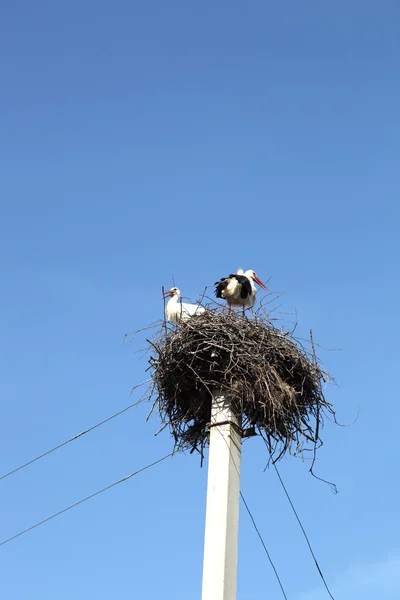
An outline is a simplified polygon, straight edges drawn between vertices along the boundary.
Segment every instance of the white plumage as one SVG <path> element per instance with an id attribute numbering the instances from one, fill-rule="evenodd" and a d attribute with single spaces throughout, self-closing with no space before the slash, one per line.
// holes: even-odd
<path id="1" fill-rule="evenodd" d="M 170 298 L 165 307 L 165 314 L 168 321 L 176 322 L 179 321 L 186 321 L 193 316 L 201 314 L 205 312 L 205 308 L 199 305 L 180 302 L 179 299 L 181 294 L 179 289 L 176 286 L 164 293 L 165 297 L 170 297 Z"/>
<path id="2" fill-rule="evenodd" d="M 223 278 L 218 282 L 215 283 L 216 287 L 215 291 L 217 298 L 221 298 L 226 300 L 229 306 L 240 306 L 244 309 L 253 307 L 256 301 L 257 288 L 255 287 L 254 282 L 267 291 L 265 284 L 261 281 L 258 278 L 253 270 L 248 270 L 243 273 L 243 269 L 239 268 L 236 274 L 231 274 L 227 277 Z"/>

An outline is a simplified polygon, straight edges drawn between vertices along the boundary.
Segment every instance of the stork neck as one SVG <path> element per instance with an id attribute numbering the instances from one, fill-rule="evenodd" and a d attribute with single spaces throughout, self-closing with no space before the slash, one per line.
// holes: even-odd
<path id="1" fill-rule="evenodd" d="M 169 301 L 169 304 L 177 304 L 179 301 L 179 296 L 180 298 L 179 294 L 176 294 L 172 296 Z"/>
<path id="2" fill-rule="evenodd" d="M 251 277 L 248 277 L 249 281 L 250 281 L 251 287 L 253 291 L 254 294 L 257 290 L 257 289 L 253 280 Z"/>

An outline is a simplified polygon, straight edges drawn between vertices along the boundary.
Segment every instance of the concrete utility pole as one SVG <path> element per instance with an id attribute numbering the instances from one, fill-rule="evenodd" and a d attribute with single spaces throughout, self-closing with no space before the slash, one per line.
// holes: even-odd
<path id="1" fill-rule="evenodd" d="M 202 592 L 202 600 L 235 600 L 236 594 L 238 544 L 241 444 L 242 440 L 241 427 L 241 417 L 234 414 L 229 403 L 221 393 L 215 392 L 213 396 L 211 420 L 208 477 L 204 554 Z"/>

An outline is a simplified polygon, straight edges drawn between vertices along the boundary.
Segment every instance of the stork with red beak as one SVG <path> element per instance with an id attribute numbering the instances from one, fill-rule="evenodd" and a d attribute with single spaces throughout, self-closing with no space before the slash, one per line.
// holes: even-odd
<path id="1" fill-rule="evenodd" d="M 260 280 L 258 278 L 253 270 L 248 270 L 243 273 L 243 269 L 239 268 L 236 274 L 231 274 L 227 277 L 223 278 L 214 284 L 216 286 L 215 293 L 217 298 L 221 298 L 226 300 L 230 308 L 233 306 L 241 306 L 243 309 L 243 313 L 246 308 L 252 308 L 256 301 L 257 288 L 255 287 L 254 282 L 258 284 L 263 290 L 268 291 L 264 283 Z"/>
<path id="2" fill-rule="evenodd" d="M 177 287 L 174 287 L 164 293 L 164 298 L 170 298 L 165 307 L 165 313 L 167 320 L 175 322 L 180 321 L 186 321 L 193 316 L 201 314 L 205 312 L 205 308 L 199 305 L 180 302 L 179 300 L 181 293 Z"/>

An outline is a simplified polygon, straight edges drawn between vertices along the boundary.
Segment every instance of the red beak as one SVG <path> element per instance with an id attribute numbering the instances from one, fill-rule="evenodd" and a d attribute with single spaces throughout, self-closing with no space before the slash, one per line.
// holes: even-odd
<path id="1" fill-rule="evenodd" d="M 257 278 L 259 277 L 254 277 L 254 280 L 263 290 L 268 291 L 268 289 L 262 281 Z"/>
<path id="2" fill-rule="evenodd" d="M 166 291 L 162 294 L 164 294 L 164 298 L 171 297 L 174 295 L 172 291 L 170 290 Z"/>

